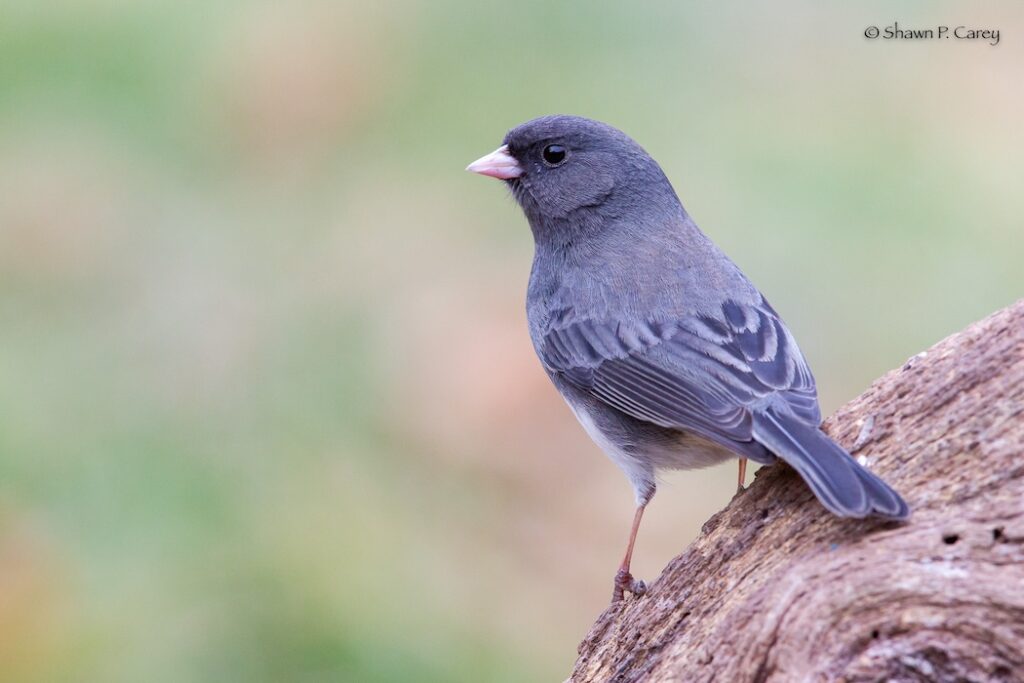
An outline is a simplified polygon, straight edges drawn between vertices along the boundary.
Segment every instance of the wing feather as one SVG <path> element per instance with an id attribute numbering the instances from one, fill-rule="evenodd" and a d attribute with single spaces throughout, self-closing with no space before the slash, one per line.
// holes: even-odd
<path id="1" fill-rule="evenodd" d="M 628 415 L 664 427 L 689 430 L 727 446 L 741 446 L 753 440 L 751 411 L 782 399 L 793 413 L 815 426 L 821 422 L 813 376 L 789 331 L 766 301 L 756 305 L 727 301 L 718 316 L 690 316 L 677 320 L 645 322 L 640 324 L 612 323 L 588 319 L 567 323 L 560 319 L 544 336 L 540 356 L 547 367 L 580 388 Z"/>

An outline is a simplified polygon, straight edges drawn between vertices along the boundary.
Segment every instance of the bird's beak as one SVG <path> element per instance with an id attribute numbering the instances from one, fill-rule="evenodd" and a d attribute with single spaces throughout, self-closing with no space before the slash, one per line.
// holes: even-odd
<path id="1" fill-rule="evenodd" d="M 471 163 L 465 170 L 494 178 L 506 180 L 516 178 L 522 175 L 523 170 L 518 162 L 508 151 L 508 145 L 503 145 L 491 153 Z"/>

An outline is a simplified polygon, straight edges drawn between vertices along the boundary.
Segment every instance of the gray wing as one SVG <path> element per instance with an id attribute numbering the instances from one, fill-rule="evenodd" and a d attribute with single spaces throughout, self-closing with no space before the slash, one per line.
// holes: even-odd
<path id="1" fill-rule="evenodd" d="M 631 324 L 591 320 L 579 320 L 553 327 L 543 336 L 539 354 L 546 367 L 580 389 L 628 415 L 663 427 L 689 430 L 732 449 L 753 441 L 752 413 L 782 401 L 792 413 L 816 427 L 821 421 L 814 379 L 791 334 L 768 303 L 762 300 L 757 306 L 727 301 L 718 316 L 696 315 L 674 320 Z"/>

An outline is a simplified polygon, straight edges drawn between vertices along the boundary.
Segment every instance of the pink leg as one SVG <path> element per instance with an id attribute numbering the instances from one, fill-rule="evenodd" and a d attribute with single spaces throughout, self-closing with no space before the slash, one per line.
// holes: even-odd
<path id="1" fill-rule="evenodd" d="M 636 537 L 646 504 L 637 505 L 627 547 L 624 557 L 615 578 L 612 603 L 624 600 L 624 592 L 628 591 L 637 596 L 643 595 L 646 591 L 646 586 L 644 582 L 633 578 L 630 572 L 630 565 Z"/>
<path id="2" fill-rule="evenodd" d="M 746 469 L 747 463 L 747 458 L 739 458 L 739 464 L 738 485 L 737 492 L 744 491 Z"/>

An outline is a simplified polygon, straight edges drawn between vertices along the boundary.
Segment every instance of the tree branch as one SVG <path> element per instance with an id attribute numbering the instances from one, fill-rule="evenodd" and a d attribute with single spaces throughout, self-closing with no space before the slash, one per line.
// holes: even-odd
<path id="1" fill-rule="evenodd" d="M 758 471 L 754 483 L 705 524 L 699 537 L 668 565 L 645 597 L 615 604 L 600 616 L 581 645 L 571 681 L 721 681 L 729 683 L 781 681 L 1024 681 L 1024 299 L 946 339 L 880 379 L 826 422 L 825 430 L 905 496 L 914 513 L 909 524 L 835 518 L 821 507 L 793 470 L 781 463 Z"/>

